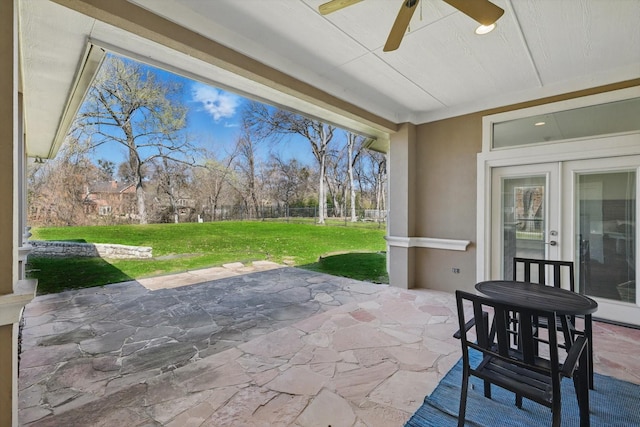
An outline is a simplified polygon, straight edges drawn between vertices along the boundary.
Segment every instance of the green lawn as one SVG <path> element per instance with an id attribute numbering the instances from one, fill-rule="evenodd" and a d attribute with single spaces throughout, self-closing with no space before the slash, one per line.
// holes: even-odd
<path id="1" fill-rule="evenodd" d="M 64 289 L 96 286 L 139 278 L 214 266 L 237 261 L 245 263 L 257 260 L 268 260 L 280 263 L 286 262 L 304 268 L 380 283 L 387 282 L 384 257 L 379 253 L 387 248 L 384 239 L 385 230 L 373 224 L 354 227 L 326 226 L 272 222 L 229 222 L 81 227 L 32 228 L 33 240 L 60 240 L 96 243 L 111 243 L 152 247 L 154 258 L 149 260 L 60 259 L 31 258 L 29 262 L 30 276 L 39 279 L 39 293 L 59 292 Z M 351 260 L 345 264 L 343 255 L 318 259 L 323 255 L 349 252 L 366 252 L 370 254 L 358 254 L 359 259 Z"/>
<path id="2" fill-rule="evenodd" d="M 358 280 L 369 281 L 375 283 L 388 283 L 388 274 L 386 268 L 386 254 L 381 252 L 375 253 L 368 252 L 364 253 L 348 253 L 321 257 L 318 262 L 312 264 L 308 264 L 302 267 L 310 270 L 317 271 L 339 276 L 348 277 Z"/>

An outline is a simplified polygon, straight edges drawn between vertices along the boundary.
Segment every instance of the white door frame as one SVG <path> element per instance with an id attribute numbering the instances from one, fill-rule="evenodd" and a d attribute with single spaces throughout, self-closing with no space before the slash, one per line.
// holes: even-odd
<path id="1" fill-rule="evenodd" d="M 477 205 L 476 281 L 489 280 L 491 275 L 491 185 L 492 168 L 498 167 L 604 158 L 640 154 L 640 132 L 631 132 L 620 134 L 551 142 L 492 150 L 493 124 L 510 120 L 605 103 L 625 99 L 640 97 L 640 86 L 626 89 L 537 106 L 483 117 L 483 150 L 477 157 Z"/>
<path id="2" fill-rule="evenodd" d="M 482 153 L 478 155 L 477 166 L 477 232 L 476 277 L 477 281 L 490 280 L 491 276 L 491 215 L 492 169 L 497 167 L 520 166 L 542 163 L 562 162 L 623 156 L 640 155 L 640 132 L 618 136 L 609 136 L 573 142 L 560 143 L 555 146 L 521 148 L 509 150 L 510 156 L 504 156 L 505 151 L 498 152 L 499 156 L 495 156 L 494 153 Z M 573 255 L 566 254 L 563 249 L 561 256 Z"/>

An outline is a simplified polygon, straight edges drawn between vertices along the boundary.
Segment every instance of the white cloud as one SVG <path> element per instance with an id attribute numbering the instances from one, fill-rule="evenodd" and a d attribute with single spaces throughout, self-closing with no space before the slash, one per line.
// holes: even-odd
<path id="1" fill-rule="evenodd" d="M 192 96 L 194 101 L 200 104 L 203 109 L 212 116 L 215 121 L 217 121 L 223 118 L 230 118 L 234 116 L 240 104 L 240 98 L 236 95 L 199 83 L 195 83 L 192 88 Z"/>

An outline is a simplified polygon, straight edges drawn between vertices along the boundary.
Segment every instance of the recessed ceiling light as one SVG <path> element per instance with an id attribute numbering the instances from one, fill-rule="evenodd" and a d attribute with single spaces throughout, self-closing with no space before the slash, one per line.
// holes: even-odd
<path id="1" fill-rule="evenodd" d="M 541 122 L 537 122 L 533 125 L 536 126 L 543 126 L 547 123 L 543 121 L 539 121 Z"/>
<path id="2" fill-rule="evenodd" d="M 487 34 L 496 28 L 496 23 L 494 23 L 487 26 L 483 25 L 478 26 L 475 31 L 476 34 L 481 35 Z"/>

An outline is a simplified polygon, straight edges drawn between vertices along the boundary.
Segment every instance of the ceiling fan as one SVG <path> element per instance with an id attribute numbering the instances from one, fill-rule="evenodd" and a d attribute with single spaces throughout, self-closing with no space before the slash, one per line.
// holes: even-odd
<path id="1" fill-rule="evenodd" d="M 504 10 L 487 0 L 442 0 L 486 27 L 493 24 L 503 15 Z M 402 5 L 382 51 L 386 52 L 396 50 L 399 46 L 408 27 L 413 14 L 418 5 L 420 0 L 402 0 Z M 360 2 L 361 0 L 331 0 L 319 6 L 319 12 L 323 15 L 328 14 Z"/>

